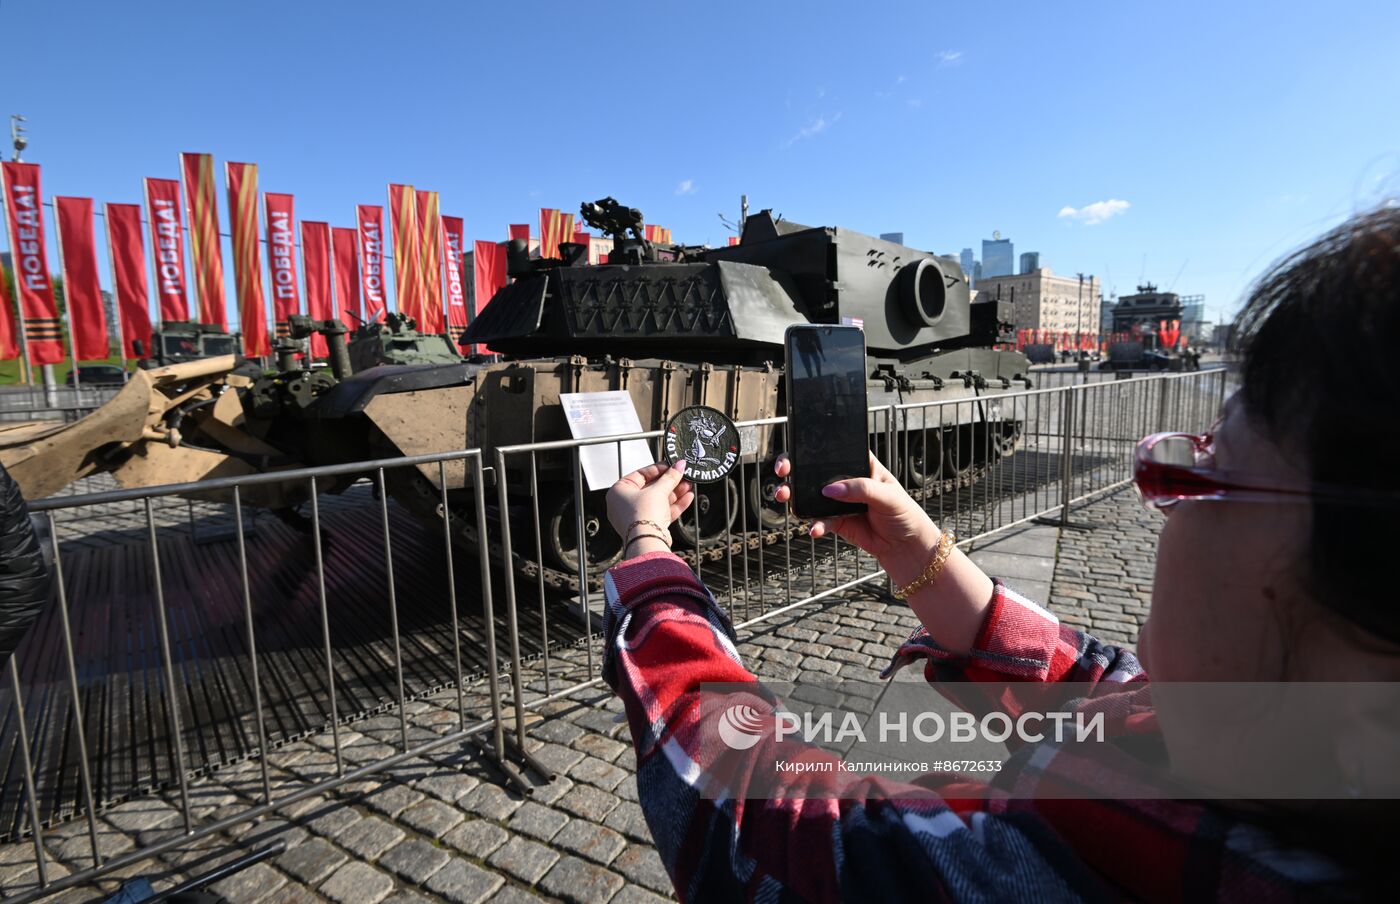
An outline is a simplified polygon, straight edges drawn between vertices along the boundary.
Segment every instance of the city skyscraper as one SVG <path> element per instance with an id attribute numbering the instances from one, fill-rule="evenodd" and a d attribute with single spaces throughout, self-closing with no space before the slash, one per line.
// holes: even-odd
<path id="1" fill-rule="evenodd" d="M 1013 244 L 1010 239 L 1002 239 L 999 232 L 994 232 L 992 240 L 982 240 L 982 277 L 988 277 L 1009 276 L 1014 274 L 1015 261 Z"/>
<path id="2" fill-rule="evenodd" d="M 973 249 L 969 248 L 963 248 L 960 253 L 960 264 L 966 278 L 971 282 L 974 276 L 975 259 Z"/>
<path id="3" fill-rule="evenodd" d="M 898 244 L 904 244 L 904 233 L 902 232 L 897 232 L 881 233 L 879 237 L 883 240 L 892 242 Z"/>
<path id="4" fill-rule="evenodd" d="M 1022 274 L 1029 274 L 1040 268 L 1040 256 L 1038 252 L 1026 252 L 1020 255 L 1020 268 L 1019 272 Z"/>

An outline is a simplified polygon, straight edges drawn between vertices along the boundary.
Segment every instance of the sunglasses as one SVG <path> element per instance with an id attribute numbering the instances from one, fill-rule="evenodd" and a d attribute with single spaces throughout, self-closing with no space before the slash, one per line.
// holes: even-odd
<path id="1" fill-rule="evenodd" d="M 1217 469 L 1214 460 L 1214 439 L 1213 434 L 1157 433 L 1140 440 L 1136 446 L 1133 484 L 1144 506 L 1164 511 L 1182 500 L 1280 502 L 1306 500 L 1355 505 L 1395 504 L 1396 495 L 1352 487 L 1315 484 L 1292 484 L 1264 481 L 1252 476 Z"/>

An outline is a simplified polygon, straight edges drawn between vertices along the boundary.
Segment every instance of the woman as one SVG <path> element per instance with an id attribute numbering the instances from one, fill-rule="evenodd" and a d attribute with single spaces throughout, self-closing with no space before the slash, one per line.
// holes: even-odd
<path id="1" fill-rule="evenodd" d="M 1394 413 L 1398 380 L 1383 351 L 1400 331 L 1400 209 L 1389 207 L 1355 219 L 1278 265 L 1254 287 L 1236 326 L 1244 379 L 1210 437 L 1153 437 L 1138 445 L 1137 483 L 1144 500 L 1168 513 L 1159 541 L 1152 608 L 1134 655 L 1074 630 L 991 578 L 955 549 L 890 474 L 872 459 L 872 477 L 832 483 L 826 496 L 868 504 L 867 513 L 814 522 L 812 536 L 835 533 L 872 554 L 900 588 L 923 626 L 899 649 L 893 668 L 919 661 L 939 691 L 958 698 L 958 682 L 1002 682 L 1005 707 L 1014 710 L 1051 682 L 1079 682 L 1105 711 L 1119 714 L 1106 758 L 1087 766 L 1053 745 L 1027 745 L 990 784 L 930 775 L 911 785 L 866 778 L 844 784 L 836 800 L 819 784 L 789 787 L 781 799 L 752 799 L 741 767 L 737 794 L 718 797 L 705 789 L 719 755 L 701 735 L 721 714 L 700 684 L 757 680 L 741 665 L 726 615 L 669 546 L 667 528 L 694 500 L 682 463 L 644 468 L 618 481 L 609 494 L 609 517 L 627 543 L 627 559 L 609 572 L 605 676 L 626 704 L 637 754 L 640 801 L 679 896 L 687 901 L 788 896 L 799 899 L 1202 899 L 1355 898 L 1379 890 L 1393 841 L 1396 754 L 1395 714 L 1338 704 L 1324 730 L 1304 738 L 1359 801 L 1203 801 L 1146 793 L 1133 800 L 1138 765 L 1166 756 L 1173 776 L 1194 786 L 1222 786 L 1240 778 L 1230 770 L 1279 758 L 1279 721 L 1254 712 L 1229 712 L 1165 690 L 1191 682 L 1395 682 L 1400 676 L 1400 607 L 1374 574 L 1377 540 L 1394 536 L 1400 444 Z M 1073 800 L 1000 790 L 1049 780 L 1121 790 Z M 759 763 L 778 741 L 767 736 L 744 756 Z M 1229 732 L 1229 743 L 1202 745 L 1217 732 Z"/>

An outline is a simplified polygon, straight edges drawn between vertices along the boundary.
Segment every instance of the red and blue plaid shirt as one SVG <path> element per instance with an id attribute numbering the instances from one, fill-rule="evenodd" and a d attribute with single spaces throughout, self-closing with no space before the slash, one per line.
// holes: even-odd
<path id="1" fill-rule="evenodd" d="M 957 683 L 970 690 L 987 681 L 1000 685 L 991 705 L 1013 716 L 1035 705 L 1035 689 L 1045 682 L 1079 682 L 1096 689 L 1091 705 L 1106 714 L 1109 735 L 1125 740 L 1123 769 L 1106 774 L 1101 758 L 1088 763 L 1049 741 L 1017 750 L 990 785 L 957 775 L 933 772 L 909 784 L 874 776 L 842 779 L 839 793 L 831 794 L 830 774 L 788 779 L 780 800 L 706 794 L 707 767 L 723 754 L 731 781 L 733 749 L 716 749 L 713 727 L 733 699 L 701 690 L 701 684 L 758 682 L 742 664 L 732 623 L 681 559 L 669 553 L 651 553 L 614 566 L 606 580 L 604 676 L 624 701 L 636 750 L 639 798 L 655 842 L 680 898 L 685 901 L 742 900 L 1265 900 L 1351 897 L 1349 875 L 1332 861 L 1282 843 L 1266 832 L 1205 803 L 1132 795 L 1143 773 L 1133 769 L 1132 752 L 1162 750 L 1145 674 L 1134 655 L 1062 624 L 1049 612 L 998 582 L 975 648 L 965 656 L 951 655 L 920 628 L 901 646 L 886 673 L 922 660 L 926 678 L 959 705 Z M 769 737 L 740 756 L 772 767 L 775 743 L 788 747 L 785 758 L 834 759 L 827 751 Z M 1074 799 L 1065 789 L 1093 787 L 1099 799 Z M 985 709 L 986 694 L 966 702 Z"/>

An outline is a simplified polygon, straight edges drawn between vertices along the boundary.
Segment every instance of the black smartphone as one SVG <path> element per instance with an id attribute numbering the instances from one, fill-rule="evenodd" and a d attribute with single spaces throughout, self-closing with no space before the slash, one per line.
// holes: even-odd
<path id="1" fill-rule="evenodd" d="M 837 501 L 822 495 L 821 488 L 834 481 L 852 477 L 870 477 L 868 438 L 866 353 L 863 330 L 854 326 L 807 324 L 789 326 L 785 332 L 788 451 L 791 461 L 790 483 L 792 512 L 801 519 L 864 512 L 866 504 Z"/>

